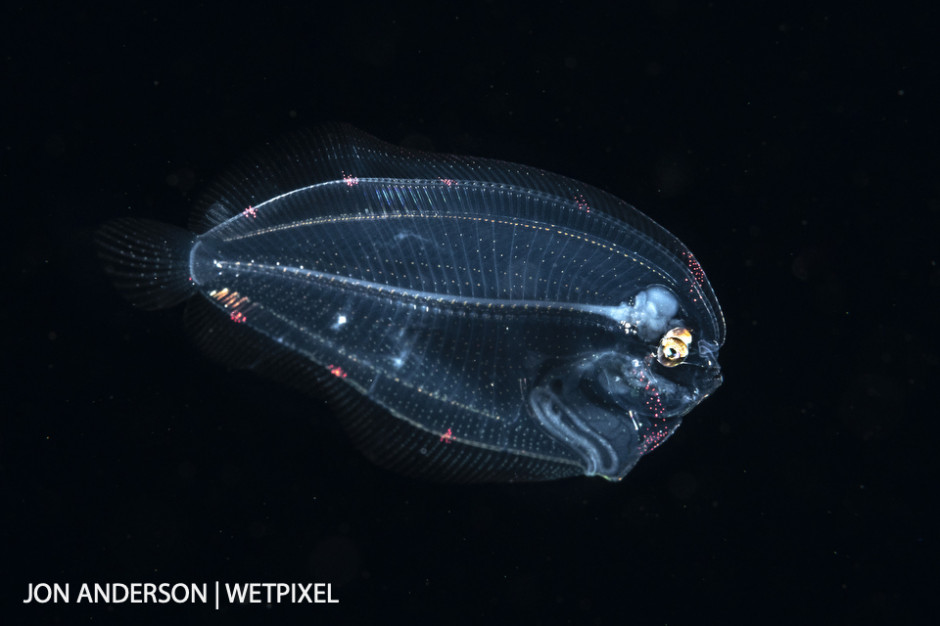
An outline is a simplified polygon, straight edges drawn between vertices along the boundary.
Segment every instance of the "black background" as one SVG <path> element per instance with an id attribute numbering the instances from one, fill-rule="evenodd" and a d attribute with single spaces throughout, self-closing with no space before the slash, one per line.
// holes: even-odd
<path id="1" fill-rule="evenodd" d="M 843 3 L 640 2 L 615 5 L 552 1 L 543 3 L 288 3 L 79 6 L 32 3 L 3 10 L 2 186 L 3 276 L 3 404 L 0 473 L 3 489 L 3 623 L 465 623 L 925 623 L 936 616 L 936 410 L 937 216 L 939 207 L 937 16 L 894 3 L 875 9 Z M 328 120 L 345 121 L 392 143 L 527 163 L 592 183 L 638 206 L 688 244 L 701 260 L 724 308 L 730 330 L 721 357 L 726 384 L 686 418 L 681 431 L 619 484 L 586 478 L 531 485 L 442 486 L 405 479 L 371 465 L 348 444 L 325 403 L 208 361 L 189 343 L 179 309 L 147 314 L 125 304 L 100 273 L 90 244 L 92 228 L 109 217 L 134 214 L 182 224 L 200 190 L 239 156 L 276 136 Z M 330 582 L 341 604 L 294 607 L 66 606 L 22 606 L 28 582 Z"/>

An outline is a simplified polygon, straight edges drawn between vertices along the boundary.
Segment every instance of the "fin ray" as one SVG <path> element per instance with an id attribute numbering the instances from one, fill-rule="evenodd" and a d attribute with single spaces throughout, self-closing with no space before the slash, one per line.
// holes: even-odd
<path id="1" fill-rule="evenodd" d="M 194 240 L 194 234 L 181 228 L 151 220 L 134 218 L 119 218 L 105 223 L 96 231 L 95 236 L 98 252 L 106 272 L 120 292 L 135 306 L 150 310 L 168 308 L 185 300 L 197 292 L 190 276 L 189 256 Z"/>

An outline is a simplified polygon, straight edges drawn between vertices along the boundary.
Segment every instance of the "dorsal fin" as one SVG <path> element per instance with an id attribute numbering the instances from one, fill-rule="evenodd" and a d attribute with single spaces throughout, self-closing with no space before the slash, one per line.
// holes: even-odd
<path id="1" fill-rule="evenodd" d="M 348 176 L 361 164 L 359 153 L 383 153 L 396 148 L 349 125 L 340 123 L 326 123 L 311 129 L 298 130 L 265 144 L 238 161 L 208 187 L 196 204 L 189 220 L 190 228 L 199 235 L 226 221 L 252 206 L 298 188 Z"/>
<path id="2" fill-rule="evenodd" d="M 191 212 L 188 224 L 189 229 L 195 233 L 202 234 L 237 215 L 240 211 L 233 206 L 231 207 L 225 206 L 215 200 L 203 208 L 202 204 L 197 204 L 198 208 Z"/>
<path id="3" fill-rule="evenodd" d="M 201 233 L 252 207 L 288 192 L 327 181 L 362 178 L 392 178 L 430 180 L 467 180 L 518 186 L 572 200 L 591 213 L 608 215 L 628 224 L 637 232 L 649 236 L 655 246 L 664 247 L 684 263 L 697 264 L 690 252 L 677 238 L 651 219 L 627 203 L 593 186 L 532 167 L 490 159 L 432 153 L 403 148 L 380 140 L 347 124 L 329 123 L 310 130 L 297 131 L 265 145 L 240 162 L 208 188 L 190 220 L 196 233 Z M 717 300 L 708 281 L 703 278 L 696 285 L 716 317 L 714 330 L 719 345 L 723 342 L 725 330 Z"/>

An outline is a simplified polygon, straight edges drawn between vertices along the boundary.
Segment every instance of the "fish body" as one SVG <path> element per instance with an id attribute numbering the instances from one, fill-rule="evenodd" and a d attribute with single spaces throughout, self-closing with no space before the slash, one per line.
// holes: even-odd
<path id="1" fill-rule="evenodd" d="M 342 421 L 362 449 L 379 463 L 409 473 L 444 480 L 483 481 L 543 480 L 583 474 L 620 480 L 640 459 L 676 431 L 683 416 L 722 383 L 717 357 L 726 330 L 719 304 L 694 255 L 672 235 L 628 204 L 593 187 L 530 167 L 495 161 L 406 150 L 380 141 L 350 127 L 337 125 L 271 149 L 260 161 L 237 169 L 213 188 L 189 230 L 145 220 L 121 219 L 104 224 L 97 237 L 106 268 L 131 301 L 145 308 L 163 308 L 186 300 L 196 341 L 210 354 L 234 367 L 246 367 L 340 401 Z"/>

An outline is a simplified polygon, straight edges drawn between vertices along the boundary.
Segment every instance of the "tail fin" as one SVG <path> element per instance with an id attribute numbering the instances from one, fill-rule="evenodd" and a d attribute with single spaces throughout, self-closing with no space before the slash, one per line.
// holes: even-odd
<path id="1" fill-rule="evenodd" d="M 95 239 L 105 270 L 121 293 L 133 304 L 145 309 L 158 309 L 170 307 L 185 300 L 195 293 L 196 289 L 190 276 L 189 259 L 196 235 L 184 229 L 152 220 L 129 218 L 121 218 L 104 223 L 97 231 Z"/>

